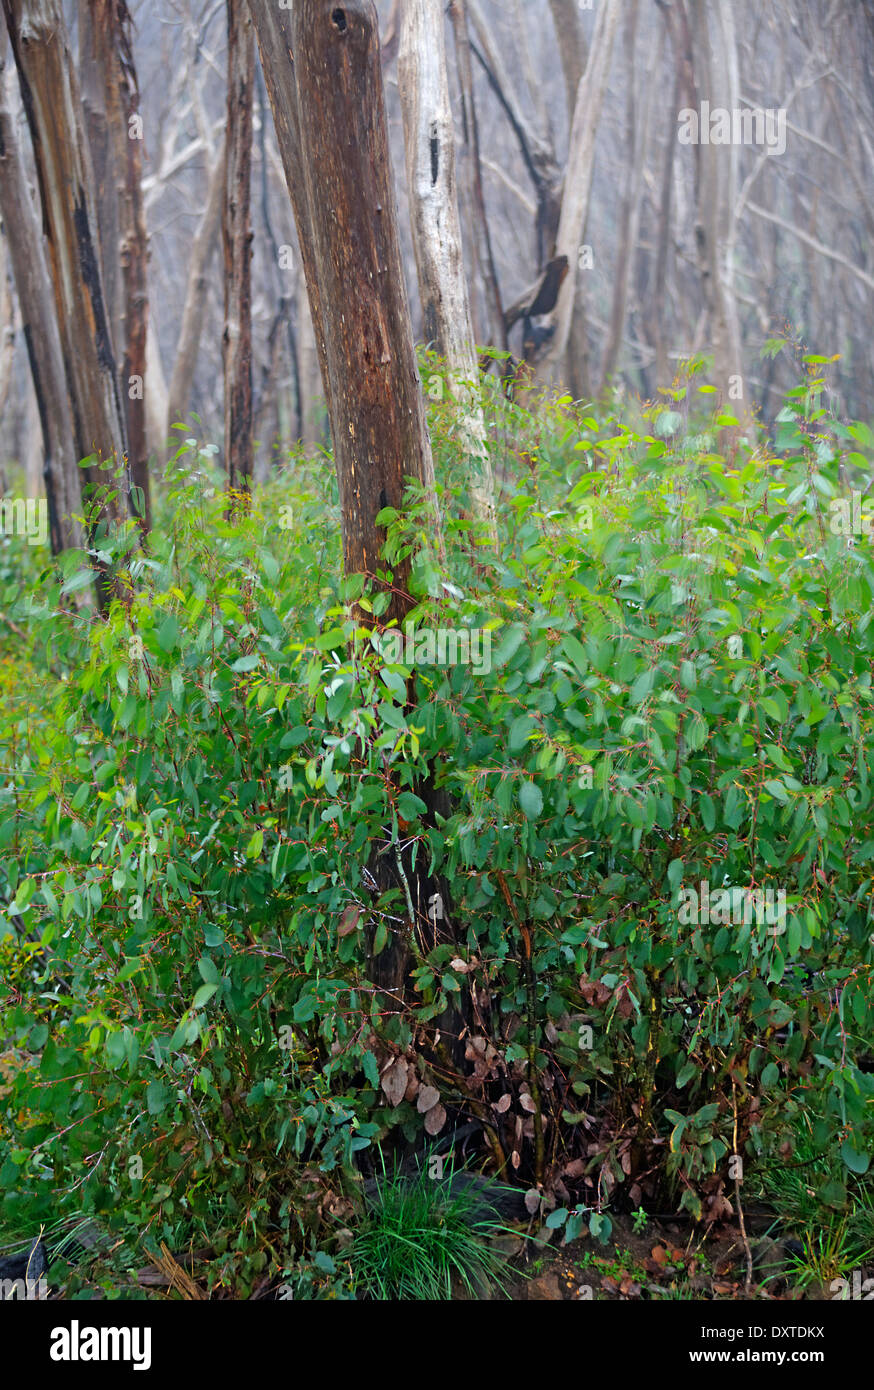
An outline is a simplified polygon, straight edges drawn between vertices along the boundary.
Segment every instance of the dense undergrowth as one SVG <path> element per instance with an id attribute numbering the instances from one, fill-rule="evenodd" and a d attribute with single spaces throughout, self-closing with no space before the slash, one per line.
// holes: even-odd
<path id="1" fill-rule="evenodd" d="M 210 449 L 184 441 L 158 497 L 152 545 L 131 567 L 131 600 L 98 621 L 74 603 L 88 581 L 80 557 L 64 557 L 62 572 L 17 540 L 0 551 L 0 1073 L 0 1235 L 5 1243 L 95 1220 L 115 1251 L 67 1283 L 68 1292 L 130 1291 L 135 1270 L 161 1247 L 202 1251 L 211 1286 L 244 1297 L 279 1279 L 299 1297 L 345 1296 L 356 1283 L 350 1232 L 361 1212 L 359 1169 L 378 1145 L 405 1151 L 476 1120 L 490 1170 L 534 1193 L 528 1209 L 572 1237 L 585 1228 L 606 1240 L 615 1211 L 683 1209 L 704 1222 L 725 1218 L 758 1174 L 808 1165 L 818 1218 L 843 1222 L 872 1199 L 866 1178 L 874 1126 L 872 692 L 872 566 L 868 539 L 835 534 L 831 502 L 868 489 L 874 435 L 826 412 L 818 358 L 782 413 L 774 440 L 725 458 L 694 379 L 665 404 L 628 418 L 563 402 L 528 413 L 496 396 L 491 405 L 502 539 L 496 555 L 467 512 L 461 435 L 437 385 L 429 392 L 447 555 L 439 566 L 426 508 L 414 498 L 404 518 L 387 514 L 389 564 L 412 548 L 416 634 L 475 634 L 477 659 L 445 667 L 408 662 L 380 634 L 356 620 L 363 582 L 343 579 L 332 463 L 295 457 L 255 498 L 250 516 L 230 522 Z M 747 921 L 721 887 L 785 893 L 784 917 Z M 405 988 L 387 996 L 379 962 L 400 946 L 411 964 Z M 710 920 L 688 920 L 689 889 L 710 891 Z"/>

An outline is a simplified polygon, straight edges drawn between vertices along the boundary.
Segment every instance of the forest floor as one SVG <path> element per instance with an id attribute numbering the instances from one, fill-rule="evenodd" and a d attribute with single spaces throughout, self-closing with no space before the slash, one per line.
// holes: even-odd
<path id="1" fill-rule="evenodd" d="M 545 1245 L 529 1256 L 522 1269 L 522 1238 L 507 1237 L 507 1246 L 517 1257 L 520 1273 L 507 1284 L 507 1294 L 514 1300 L 554 1301 L 715 1300 L 825 1300 L 834 1296 L 817 1282 L 804 1282 L 781 1242 L 766 1233 L 775 1225 L 773 1213 L 764 1211 L 747 1213 L 747 1228 L 754 1265 L 751 1289 L 746 1292 L 746 1253 L 738 1229 L 720 1225 L 707 1232 L 672 1219 L 648 1219 L 644 1230 L 636 1232 L 630 1217 L 613 1217 L 613 1236 L 606 1245 L 596 1244 L 588 1234 L 564 1246 Z"/>

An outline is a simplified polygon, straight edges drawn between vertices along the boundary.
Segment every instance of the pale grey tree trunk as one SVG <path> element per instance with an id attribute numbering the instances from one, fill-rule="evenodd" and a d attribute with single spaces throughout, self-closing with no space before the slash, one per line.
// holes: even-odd
<path id="1" fill-rule="evenodd" d="M 461 411 L 461 433 L 471 471 L 471 497 L 475 513 L 495 535 L 494 490 L 479 389 L 479 373 L 462 250 L 456 183 L 454 130 L 450 105 L 445 48 L 442 0 L 406 0 L 402 18 L 398 73 L 402 109 L 414 248 L 427 340 L 432 342 L 446 365 L 448 386 Z"/>

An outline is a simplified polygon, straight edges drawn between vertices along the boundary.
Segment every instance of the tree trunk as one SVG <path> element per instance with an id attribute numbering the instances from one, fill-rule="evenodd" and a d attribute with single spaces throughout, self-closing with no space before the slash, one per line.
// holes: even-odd
<path id="1" fill-rule="evenodd" d="M 252 326 L 251 309 L 251 172 L 254 93 L 254 40 L 251 16 L 245 0 L 227 0 L 228 46 L 227 161 L 223 226 L 225 321 L 223 337 L 225 454 L 229 489 L 235 493 L 249 493 L 253 464 Z"/>
<path id="2" fill-rule="evenodd" d="M 414 247 L 427 341 L 433 341 L 440 357 L 445 359 L 449 388 L 460 406 L 462 435 L 472 466 L 471 493 L 474 511 L 495 537 L 494 490 L 478 384 L 478 367 L 462 251 L 455 174 L 455 148 L 445 55 L 442 0 L 406 0 L 402 22 L 398 74 L 402 107 Z"/>
<path id="3" fill-rule="evenodd" d="M 0 213 L 3 219 L 30 364 L 44 448 L 43 468 L 53 553 L 82 546 L 81 528 L 74 518 L 82 513 L 81 486 L 73 435 L 73 419 L 67 388 L 60 338 L 40 225 L 29 191 L 18 144 L 15 119 L 8 100 L 8 85 L 5 69 L 6 25 L 0 31 Z"/>
<path id="4" fill-rule="evenodd" d="M 582 27 L 578 0 L 548 0 L 556 34 L 559 57 L 565 82 L 568 114 L 568 119 L 572 122 L 579 84 L 585 70 L 587 58 L 587 49 Z"/>
<path id="5" fill-rule="evenodd" d="M 323 343 L 325 383 L 341 502 L 345 572 L 375 576 L 384 566 L 380 555 L 386 535 L 375 519 L 384 507 L 402 508 L 405 477 L 409 476 L 433 491 L 433 470 L 400 251 L 394 192 L 388 147 L 376 11 L 372 0 L 350 0 L 341 8 L 327 0 L 301 0 L 288 19 L 272 8 L 252 7 L 284 164 L 303 184 L 292 190 L 317 341 Z M 408 593 L 409 560 L 397 565 L 384 622 L 401 621 L 413 603 Z M 282 70 L 293 51 L 294 86 L 286 86 L 275 66 L 277 39 Z M 299 148 L 286 148 L 297 128 Z"/>
<path id="6" fill-rule="evenodd" d="M 400 251 L 393 180 L 389 157 L 376 8 L 372 0 L 299 0 L 291 17 L 257 4 L 252 7 L 284 165 L 293 182 L 291 189 L 317 341 L 320 346 L 339 488 L 345 572 L 375 578 L 383 569 L 384 530 L 376 520 L 383 507 L 403 508 L 405 477 L 413 477 L 433 499 L 433 470 Z M 394 863 L 377 854 L 371 864 L 381 889 L 403 882 L 414 920 L 408 921 L 409 938 L 396 937 L 394 944 L 370 962 L 371 977 L 381 990 L 402 991 L 407 984 L 413 932 L 429 926 L 426 905 L 436 891 L 448 902 L 448 888 L 431 879 L 398 845 Z M 394 566 L 392 582 L 377 581 L 389 599 L 380 624 L 401 624 L 414 603 L 409 593 L 410 562 L 407 557 Z"/>
<path id="7" fill-rule="evenodd" d="M 129 475 L 125 468 L 121 490 L 115 476 L 126 454 L 125 425 L 100 268 L 101 260 L 94 188 L 76 75 L 59 0 L 2 0 L 31 134 L 42 203 L 63 359 L 72 411 L 75 448 L 80 459 L 95 457 L 98 464 L 87 469 L 87 482 L 107 489 L 100 501 L 100 523 L 123 522 L 129 511 Z M 105 574 L 99 586 L 102 605 L 110 594 Z"/>
<path id="8" fill-rule="evenodd" d="M 737 146 L 708 143 L 696 146 L 700 170 L 696 236 L 714 358 L 714 374 L 720 403 L 728 405 L 733 377 L 743 388 L 739 322 L 733 270 L 729 249 L 734 242 L 733 227 L 737 197 Z M 735 37 L 730 7 L 721 0 L 715 0 L 705 14 L 694 10 L 690 16 L 694 68 L 699 97 L 708 99 L 712 108 L 732 110 L 739 104 L 739 80 Z M 722 446 L 730 451 L 736 446 L 739 429 L 723 432 Z M 747 414 L 743 404 L 737 416 Z"/>
<path id="9" fill-rule="evenodd" d="M 177 351 L 168 392 L 166 435 L 170 439 L 172 426 L 184 420 L 188 410 L 205 316 L 209 264 L 217 245 L 225 195 L 227 148 L 223 138 L 221 153 L 211 173 L 206 206 L 195 237 L 191 255 Z"/>
<path id="10" fill-rule="evenodd" d="M 578 259 L 585 228 L 594 163 L 597 132 L 606 91 L 615 35 L 621 12 L 621 0 L 602 0 L 585 72 L 579 86 L 574 114 L 556 246 L 556 256 L 567 256 L 571 272 L 564 281 L 552 319 L 553 334 L 549 340 L 540 363 L 543 374 L 556 382 L 564 359 L 570 333 L 578 271 Z"/>
<path id="11" fill-rule="evenodd" d="M 649 60 L 644 68 L 636 62 L 636 40 L 638 21 L 638 0 L 632 0 L 627 22 L 629 72 L 636 74 L 643 69 L 641 85 L 629 84 L 627 110 L 628 121 L 627 134 L 628 155 L 625 174 L 620 237 L 610 321 L 602 359 L 600 393 L 604 393 L 615 370 L 620 353 L 635 255 L 638 243 L 643 192 L 643 177 L 655 85 L 655 76 L 661 62 L 663 39 L 661 32 L 658 43 L 651 47 Z M 643 90 L 643 100 L 640 104 L 640 86 Z"/>
<path id="12" fill-rule="evenodd" d="M 322 380 L 326 396 L 329 390 L 329 375 L 324 338 L 309 207 L 307 202 L 296 86 L 296 68 L 291 39 L 292 17 L 288 10 L 249 0 L 263 72 L 287 185 L 293 209 L 300 251 L 311 310 L 311 317 Z"/>
<path id="13" fill-rule="evenodd" d="M 490 342 L 503 352 L 507 350 L 507 333 L 485 208 L 482 179 L 478 124 L 474 96 L 469 31 L 464 0 L 450 0 L 449 12 L 453 27 L 462 107 L 462 166 L 468 204 L 471 210 L 474 233 L 473 257 L 475 269 L 484 287 Z"/>
<path id="14" fill-rule="evenodd" d="M 125 0 L 79 0 L 79 42 L 83 105 L 95 178 L 106 304 L 119 371 L 119 385 L 124 407 L 132 482 L 137 490 L 135 510 L 146 535 L 151 528 L 151 507 L 146 434 L 146 350 L 148 307 L 147 270 L 148 248 L 142 187 L 142 121 L 138 110 L 140 100 L 131 42 L 131 17 Z"/>

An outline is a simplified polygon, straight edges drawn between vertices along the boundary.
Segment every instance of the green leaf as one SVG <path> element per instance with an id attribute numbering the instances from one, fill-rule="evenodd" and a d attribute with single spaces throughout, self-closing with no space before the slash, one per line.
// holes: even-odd
<path id="1" fill-rule="evenodd" d="M 409 790 L 403 790 L 399 796 L 397 806 L 398 814 L 407 822 L 413 822 L 426 813 L 427 807 L 424 801 Z"/>
<path id="2" fill-rule="evenodd" d="M 510 726 L 507 747 L 509 753 L 513 756 L 523 749 L 528 741 L 529 736 L 537 727 L 535 720 L 529 714 L 524 714 L 517 717 Z"/>
<path id="3" fill-rule="evenodd" d="M 846 1166 L 855 1174 L 861 1175 L 867 1172 L 870 1162 L 870 1155 L 855 1148 L 851 1140 L 847 1139 L 843 1143 L 840 1150 L 841 1156 Z"/>
<path id="4" fill-rule="evenodd" d="M 165 1109 L 169 1099 L 169 1094 L 163 1081 L 157 1079 L 150 1082 L 146 1089 L 146 1097 L 148 1113 L 152 1115 L 160 1114 Z"/>
<path id="5" fill-rule="evenodd" d="M 543 795 L 539 787 L 532 781 L 525 781 L 520 786 L 518 795 L 519 805 L 525 816 L 528 820 L 536 820 L 541 814 L 543 807 Z"/>

